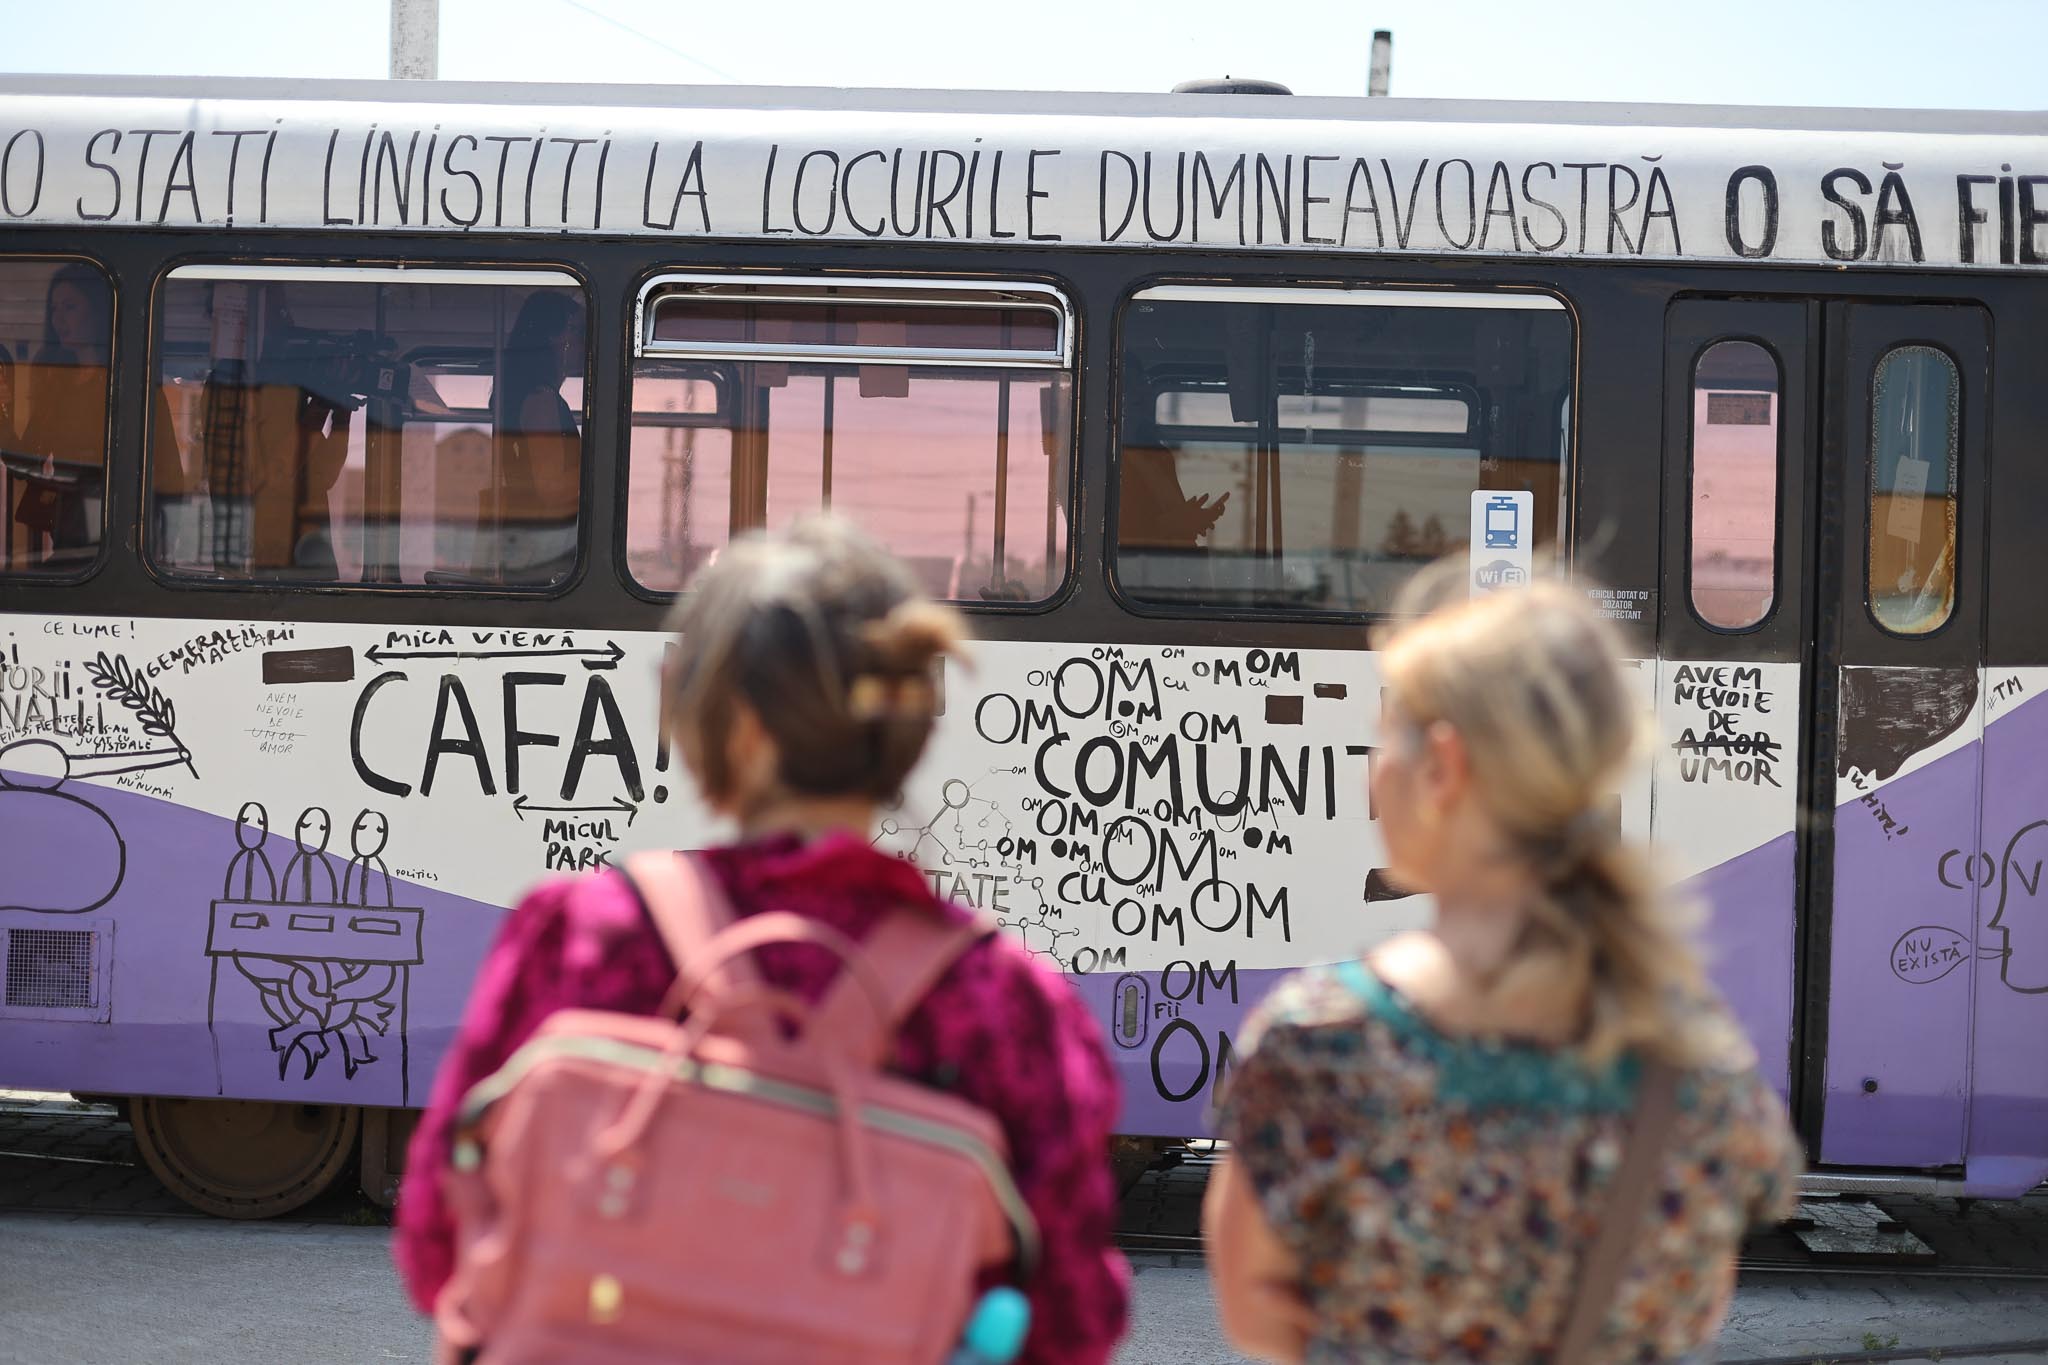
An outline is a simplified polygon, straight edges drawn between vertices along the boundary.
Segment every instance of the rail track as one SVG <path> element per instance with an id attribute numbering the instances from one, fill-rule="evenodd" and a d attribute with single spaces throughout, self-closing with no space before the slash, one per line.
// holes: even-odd
<path id="1" fill-rule="evenodd" d="M 1201 1258 L 1205 1248 L 1198 1229 L 1201 1191 L 1220 1153 L 1206 1144 L 1182 1151 L 1175 1163 L 1155 1170 L 1126 1195 L 1123 1223 L 1116 1237 L 1116 1245 L 1126 1253 Z M 1783 1238 L 1768 1238 L 1737 1261 L 1741 1274 L 1752 1275 L 1929 1281 L 1946 1280 L 2048 1285 L 2048 1256 L 2035 1255 L 2022 1264 L 2002 1264 L 1973 1256 L 1938 1253 L 1934 1261 L 1897 1258 L 1789 1255 L 1770 1242 L 1788 1242 Z"/>
<path id="2" fill-rule="evenodd" d="M 2048 1268 L 2018 1267 L 1990 1264 L 1945 1261 L 1937 1263 L 1863 1263 L 1804 1260 L 1779 1256 L 1747 1255 L 1737 1260 L 1740 1273 L 1829 1277 L 1992 1281 L 2018 1283 L 2048 1284 Z M 1115 1245 L 1126 1253 L 1201 1257 L 1206 1253 L 1202 1236 L 1188 1233 L 1118 1232 Z"/>
<path id="3" fill-rule="evenodd" d="M 1175 1164 L 1153 1172 L 1126 1196 L 1124 1226 L 1115 1237 L 1117 1247 L 1129 1254 L 1201 1258 L 1206 1250 L 1198 1230 L 1200 1197 L 1218 1154 L 1206 1144 L 1183 1150 Z M 1860 1279 L 1979 1281 L 2014 1284 L 2048 1284 L 2048 1264 L 2010 1265 L 1946 1256 L 1934 1262 L 1816 1260 L 1765 1252 L 1743 1256 L 1738 1263 L 1742 1274 Z M 207 1217 L 154 1198 L 131 1205 L 96 1195 L 89 1185 L 97 1179 L 81 1168 L 104 1168 L 107 1180 L 118 1180 L 123 1170 L 141 1174 L 141 1164 L 123 1144 L 100 1145 L 85 1151 L 24 1150 L 0 1137 L 0 1161 L 44 1163 L 77 1172 L 79 1199 L 58 1204 L 35 1201 L 44 1210 L 160 1218 L 168 1216 Z M 303 1221 L 356 1221 L 366 1215 L 355 1200 L 329 1197 L 297 1216 Z M 0 1117 L 47 1117 L 50 1107 L 0 1100 Z M 24 1207 L 1 1188 L 0 1208 Z M 72 1116 L 84 1118 L 92 1111 L 74 1111 Z"/>
<path id="4" fill-rule="evenodd" d="M 1811 1262 L 1778 1257 L 1746 1256 L 1737 1261 L 1740 1272 L 1816 1276 L 1938 1280 L 1943 1279 L 1995 1281 L 2048 1284 L 2048 1270 L 1973 1264 L 1850 1264 Z M 1198 1234 L 1118 1233 L 1116 1246 L 1127 1253 L 1204 1256 L 1204 1241 Z"/>

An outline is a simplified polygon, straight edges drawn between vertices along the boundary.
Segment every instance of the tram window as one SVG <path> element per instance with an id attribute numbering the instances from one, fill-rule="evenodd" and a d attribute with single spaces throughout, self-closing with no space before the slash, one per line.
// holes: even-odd
<path id="1" fill-rule="evenodd" d="M 633 378 L 625 557 L 631 579 L 651 591 L 674 592 L 740 529 L 784 526 L 804 514 L 828 509 L 860 525 L 905 560 L 935 597 L 976 602 L 1037 602 L 1054 595 L 1065 576 L 1071 423 L 1070 322 L 1064 304 L 1048 289 L 1020 286 L 936 290 L 897 284 L 673 277 L 652 283 L 642 300 L 643 332 Z"/>
<path id="2" fill-rule="evenodd" d="M 1874 371 L 1868 531 L 1868 602 L 1875 623 L 1896 635 L 1922 635 L 1941 628 L 1953 613 L 1957 548 L 1957 469 L 1959 438 L 1960 379 L 1954 361 L 1943 352 L 1923 344 L 1893 348 L 1880 359 Z"/>
<path id="3" fill-rule="evenodd" d="M 114 295 L 104 271 L 83 261 L 47 262 L 0 260 L 0 559 L 7 573 L 17 575 L 72 575 L 91 568 L 100 547 L 106 474 L 108 391 Z"/>
<path id="4" fill-rule="evenodd" d="M 1765 347 L 1748 340 L 1725 340 L 1707 347 L 1695 364 L 1692 389 L 1692 459 L 1690 479 L 1690 589 L 1693 611 L 1708 625 L 1725 630 L 1745 630 L 1760 624 L 1771 612 L 1775 599 L 1780 377 L 1777 361 Z"/>
<path id="5" fill-rule="evenodd" d="M 1349 613 L 1385 612 L 1406 580 L 1427 561 L 1468 544 L 1471 495 L 1478 490 L 1526 490 L 1535 494 L 1534 544 L 1555 540 L 1562 522 L 1567 444 L 1559 425 L 1572 382 L 1572 325 L 1560 302 L 1540 295 L 1162 285 L 1138 293 L 1127 312 L 1120 350 L 1124 404 L 1114 562 L 1121 591 L 1139 601 L 1160 606 Z"/>
<path id="6" fill-rule="evenodd" d="M 572 277 L 556 271 L 209 266 L 174 269 L 163 283 L 157 346 L 150 555 L 167 575 L 211 581 L 267 581 L 311 585 L 541 588 L 566 580 L 577 558 L 585 324 L 582 296 Z"/>

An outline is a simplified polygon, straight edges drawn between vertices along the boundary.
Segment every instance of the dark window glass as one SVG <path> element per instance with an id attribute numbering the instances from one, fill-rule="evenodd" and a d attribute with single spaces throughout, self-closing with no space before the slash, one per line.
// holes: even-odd
<path id="1" fill-rule="evenodd" d="M 1065 577 L 1071 378 L 1062 368 L 997 366 L 899 365 L 808 359 L 695 360 L 656 354 L 637 362 L 633 384 L 626 559 L 633 580 L 658 591 L 677 591 L 738 529 L 785 526 L 806 513 L 828 509 L 859 524 L 910 564 L 930 594 L 954 600 L 1028 602 L 1049 598 Z M 805 332 L 838 305 L 748 303 L 747 341 L 827 344 Z M 949 336 L 948 346 L 986 348 L 972 309 L 892 307 L 890 326 L 911 337 Z M 655 309 L 657 337 L 701 336 L 722 325 L 728 302 L 665 299 Z M 987 318 L 1046 318 L 1053 315 L 989 309 Z"/>
<path id="2" fill-rule="evenodd" d="M 93 565 L 101 542 L 107 451 L 108 393 L 114 298 L 106 274 L 87 262 L 0 262 L 0 517 L 5 517 L 0 543 L 6 571 L 13 574 L 76 574 Z"/>
<path id="3" fill-rule="evenodd" d="M 566 579 L 576 558 L 585 326 L 581 293 L 567 276 L 546 272 L 379 270 L 294 271 L 203 267 L 173 272 L 163 287 L 158 355 L 152 557 L 167 572 L 184 577 L 325 584 L 537 588 Z"/>
<path id="4" fill-rule="evenodd" d="M 1952 358 L 1929 346 L 1903 346 L 1888 351 L 1876 366 L 1873 384 L 1871 483 L 1868 525 L 1869 606 L 1877 625 L 1897 635 L 1920 635 L 1939 629 L 1952 615 L 1955 595 L 1960 379 Z"/>
<path id="5" fill-rule="evenodd" d="M 1561 520 L 1566 449 L 1559 423 L 1571 385 L 1571 325 L 1561 305 L 1526 296 L 1429 296 L 1428 307 L 1315 290 L 1257 291 L 1171 287 L 1139 295 L 1128 310 L 1120 350 L 1124 399 L 1115 557 L 1118 582 L 1130 598 L 1161 605 L 1356 613 L 1384 612 L 1406 579 L 1428 560 L 1468 545 L 1472 492 L 1526 490 L 1535 493 L 1535 544 L 1555 541 Z"/>
<path id="6" fill-rule="evenodd" d="M 1741 630 L 1760 624 L 1770 613 L 1775 599 L 1777 511 L 1779 370 L 1774 356 L 1755 342 L 1729 339 L 1706 348 L 1696 364 L 1693 381 L 1690 553 L 1690 589 L 1693 608 L 1703 622 L 1722 629 Z"/>

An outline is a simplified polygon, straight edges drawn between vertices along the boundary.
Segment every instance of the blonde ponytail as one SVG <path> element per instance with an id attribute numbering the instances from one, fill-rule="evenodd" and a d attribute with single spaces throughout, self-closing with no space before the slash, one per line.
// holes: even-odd
<path id="1" fill-rule="evenodd" d="M 1594 1061 L 1632 1050 L 1683 1066 L 1740 1066 L 1749 1060 L 1748 1044 L 1708 988 L 1686 909 L 1664 887 L 1643 849 L 1623 836 L 1613 795 L 1640 746 L 1644 729 L 1612 626 L 1592 611 L 1582 594 L 1552 581 L 1463 601 L 1445 591 L 1453 566 L 1419 576 L 1405 604 L 1415 620 L 1394 632 L 1383 656 L 1390 702 L 1414 726 L 1446 722 L 1463 740 L 1479 796 L 1528 868 L 1536 887 L 1528 930 L 1493 987 L 1499 994 L 1553 999 L 1561 982 L 1583 981 L 1589 995 L 1589 1017 L 1581 1048 Z"/>

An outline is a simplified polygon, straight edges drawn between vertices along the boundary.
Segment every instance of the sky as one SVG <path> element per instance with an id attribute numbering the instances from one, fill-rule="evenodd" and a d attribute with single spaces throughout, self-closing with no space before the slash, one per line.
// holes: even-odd
<path id="1" fill-rule="evenodd" d="M 1228 74 L 1278 80 L 1301 94 L 1363 94 L 1372 30 L 1393 31 L 1392 94 L 1409 96 L 1921 108 L 2042 109 L 2048 99 L 2048 0 L 1860 0 L 1852 5 L 1812 0 L 1551 0 L 1347 0 L 751 0 L 441 0 L 441 77 L 474 80 L 1160 91 L 1188 78 Z M 209 0 L 203 5 L 147 0 L 0 0 L 0 71 L 373 78 L 388 72 L 388 0 Z"/>

